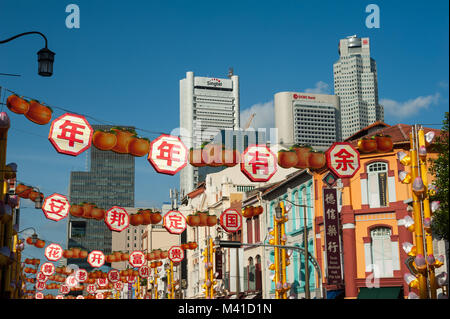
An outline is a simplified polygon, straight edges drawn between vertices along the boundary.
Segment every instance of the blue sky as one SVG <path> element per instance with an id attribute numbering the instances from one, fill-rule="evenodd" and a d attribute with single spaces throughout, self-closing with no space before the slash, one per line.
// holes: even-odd
<path id="1" fill-rule="evenodd" d="M 371 54 L 377 63 L 380 101 L 385 104 L 385 122 L 389 124 L 404 123 L 441 123 L 448 106 L 448 1 L 299 1 L 108 1 L 39 1 L 3 0 L 0 4 L 0 40 L 32 29 L 47 35 L 50 49 L 55 52 L 54 76 L 46 79 L 37 75 L 37 51 L 45 45 L 39 36 L 27 36 L 0 46 L 0 73 L 16 73 L 22 77 L 0 76 L 0 86 L 55 106 L 94 117 L 102 121 L 134 126 L 151 132 L 168 132 L 179 126 L 179 82 L 189 70 L 200 76 L 225 77 L 230 66 L 240 78 L 240 94 L 242 115 L 245 120 L 251 109 L 260 111 L 253 120 L 255 125 L 267 126 L 273 123 L 272 101 L 275 93 L 281 91 L 311 91 L 333 93 L 332 65 L 338 58 L 338 40 L 353 34 L 371 38 Z M 72 157 L 58 154 L 47 139 L 50 125 L 40 126 L 30 122 L 23 116 L 8 112 L 12 125 L 9 131 L 7 161 L 18 163 L 18 180 L 37 186 L 47 195 L 55 192 L 67 195 L 70 171 L 86 169 L 86 155 Z M 160 205 L 168 199 L 169 188 L 178 186 L 179 176 L 158 175 L 144 158 L 136 158 L 136 206 Z M 23 201 L 21 228 L 33 225 L 50 240 L 66 243 L 65 225 L 46 220 L 41 211 L 26 207 L 32 205 Z M 80 29 L 68 29 L 65 24 L 67 14 L 65 9 L 72 2 L 80 7 Z M 365 7 L 373 2 L 380 7 L 380 28 L 367 28 Z M 142 135 L 154 140 L 159 135 L 137 130 Z M 54 117 L 61 115 L 63 111 L 55 109 Z"/>

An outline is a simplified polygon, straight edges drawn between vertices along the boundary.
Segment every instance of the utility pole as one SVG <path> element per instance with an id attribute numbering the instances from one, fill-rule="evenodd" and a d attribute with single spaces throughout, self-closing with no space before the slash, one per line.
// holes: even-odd
<path id="1" fill-rule="evenodd" d="M 303 238 L 305 254 L 305 297 L 306 299 L 310 299 L 309 275 L 309 263 L 307 257 L 309 253 L 308 250 L 308 238 L 307 219 L 306 215 L 307 217 L 306 205 L 300 205 L 303 206 L 304 214 L 304 231 Z"/>

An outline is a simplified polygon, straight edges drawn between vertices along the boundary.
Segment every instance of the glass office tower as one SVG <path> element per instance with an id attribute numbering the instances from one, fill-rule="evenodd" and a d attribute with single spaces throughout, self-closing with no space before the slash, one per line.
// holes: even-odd
<path id="1" fill-rule="evenodd" d="M 128 207 L 134 207 L 134 201 L 135 161 L 134 156 L 127 154 L 119 154 L 112 151 L 102 151 L 93 146 L 89 149 L 88 160 L 88 171 L 79 171 L 71 172 L 70 178 L 69 195 L 70 204 L 78 204 L 84 202 L 94 203 L 99 207 L 107 210 L 113 206 Z M 68 240 L 68 247 L 79 247 L 88 251 L 99 250 L 106 254 L 111 253 L 112 240 L 112 236 L 111 232 L 103 221 L 99 221 L 92 219 L 79 218 L 69 215 Z M 67 264 L 77 264 L 80 268 L 91 269 L 90 265 L 85 260 L 79 259 L 69 259 Z M 109 130 L 112 126 L 106 125 L 92 125 L 93 129 Z"/>

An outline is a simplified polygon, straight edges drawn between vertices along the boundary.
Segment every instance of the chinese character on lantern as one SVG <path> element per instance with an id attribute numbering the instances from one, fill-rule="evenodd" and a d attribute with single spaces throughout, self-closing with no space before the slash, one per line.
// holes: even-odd
<path id="1" fill-rule="evenodd" d="M 163 219 L 163 223 L 166 230 L 172 234 L 181 234 L 186 228 L 186 218 L 178 211 L 169 211 L 164 215 Z"/>
<path id="2" fill-rule="evenodd" d="M 41 271 L 44 275 L 49 276 L 53 275 L 55 272 L 55 267 L 53 263 L 47 262 L 41 265 Z"/>
<path id="3" fill-rule="evenodd" d="M 59 153 L 75 156 L 79 155 L 90 147 L 93 133 L 93 129 L 92 128 L 84 117 L 80 115 L 66 113 L 52 122 L 49 134 L 49 139 L 52 144 Z"/>
<path id="4" fill-rule="evenodd" d="M 65 281 L 66 285 L 70 287 L 74 287 L 77 286 L 78 282 L 78 281 L 75 275 L 71 275 L 67 276 L 67 277 Z"/>
<path id="5" fill-rule="evenodd" d="M 251 145 L 246 149 L 242 155 L 241 170 L 251 181 L 256 182 L 264 182 L 269 181 L 272 176 L 276 173 L 277 169 L 277 158 L 275 154 L 265 145 Z"/>
<path id="6" fill-rule="evenodd" d="M 45 252 L 44 254 L 47 259 L 51 261 L 58 261 L 62 256 L 63 250 L 61 246 L 57 244 L 52 243 L 45 248 Z"/>
<path id="7" fill-rule="evenodd" d="M 223 212 L 222 213 L 220 217 L 220 224 L 225 231 L 230 232 L 235 232 L 242 228 L 242 214 L 236 210 L 232 209 L 228 209 Z"/>
<path id="8" fill-rule="evenodd" d="M 188 151 L 186 147 L 182 142 L 179 137 L 163 134 L 151 142 L 148 156 L 148 160 L 157 172 L 165 174 L 174 175 L 187 165 L 188 157 Z"/>
<path id="9" fill-rule="evenodd" d="M 179 246 L 172 246 L 168 251 L 168 256 L 171 261 L 175 263 L 181 262 L 184 258 L 184 250 Z"/>
<path id="10" fill-rule="evenodd" d="M 88 274 L 86 270 L 84 269 L 79 269 L 75 272 L 75 276 L 78 281 L 81 282 L 81 283 L 86 281 L 88 277 Z"/>
<path id="11" fill-rule="evenodd" d="M 118 291 L 122 290 L 124 286 L 122 282 L 120 281 L 116 282 L 114 284 L 114 289 Z"/>
<path id="12" fill-rule="evenodd" d="M 54 221 L 59 221 L 63 219 L 68 216 L 70 205 L 68 200 L 65 196 L 55 193 L 45 199 L 42 206 L 42 210 L 47 218 Z"/>
<path id="13" fill-rule="evenodd" d="M 129 256 L 129 263 L 134 267 L 140 267 L 144 265 L 146 261 L 145 255 L 143 252 L 139 251 L 133 251 Z"/>
<path id="14" fill-rule="evenodd" d="M 35 295 L 35 299 L 44 299 L 44 296 L 42 292 L 37 292 Z"/>
<path id="15" fill-rule="evenodd" d="M 89 254 L 87 260 L 91 267 L 100 267 L 104 265 L 105 261 L 105 257 L 102 251 L 95 250 L 90 253 Z"/>
<path id="16" fill-rule="evenodd" d="M 97 278 L 97 285 L 100 287 L 104 287 L 108 285 L 108 279 L 106 278 Z"/>
<path id="17" fill-rule="evenodd" d="M 115 269 L 111 269 L 108 273 L 108 279 L 111 283 L 115 283 L 119 281 L 120 277 L 120 275 L 119 271 Z"/>
<path id="18" fill-rule="evenodd" d="M 334 173 L 340 178 L 344 178 L 353 177 L 360 167 L 360 162 L 359 153 L 350 143 L 342 142 L 335 142 L 326 152 L 327 164 L 330 170 Z"/>
<path id="19" fill-rule="evenodd" d="M 65 284 L 64 284 L 60 286 L 59 292 L 62 294 L 66 294 L 70 292 L 70 287 Z"/>
<path id="20" fill-rule="evenodd" d="M 104 294 L 99 292 L 99 293 L 96 294 L 96 299 L 104 299 Z"/>
<path id="21" fill-rule="evenodd" d="M 46 283 L 41 281 L 37 281 L 35 286 L 36 290 L 42 291 L 43 290 L 46 288 Z"/>
<path id="22" fill-rule="evenodd" d="M 94 284 L 90 284 L 86 286 L 86 291 L 91 294 L 94 294 L 97 290 L 97 286 Z"/>
<path id="23" fill-rule="evenodd" d="M 105 212 L 105 222 L 108 227 L 111 231 L 115 231 L 120 232 L 126 229 L 129 225 L 130 219 L 128 214 L 126 210 L 122 208 L 117 206 L 114 206 Z"/>
<path id="24" fill-rule="evenodd" d="M 41 272 L 39 272 L 36 276 L 36 280 L 40 282 L 46 282 L 48 279 L 48 277 L 44 274 Z"/>
<path id="25" fill-rule="evenodd" d="M 138 272 L 139 270 L 139 275 L 140 277 L 145 278 L 149 277 L 150 273 L 150 268 L 148 266 L 144 265 L 140 267 L 139 266 Z"/>

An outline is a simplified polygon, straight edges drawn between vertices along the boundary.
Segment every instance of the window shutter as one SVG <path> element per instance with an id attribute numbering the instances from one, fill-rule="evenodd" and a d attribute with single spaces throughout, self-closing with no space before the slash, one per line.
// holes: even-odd
<path id="1" fill-rule="evenodd" d="M 253 240 L 252 227 L 252 219 L 250 218 L 246 220 L 247 232 L 247 242 L 249 243 L 253 243 L 252 238 Z"/>
<path id="2" fill-rule="evenodd" d="M 260 236 L 260 220 L 259 216 L 255 216 L 257 217 L 254 217 L 254 237 L 255 243 L 259 242 L 261 241 Z"/>
<path id="3" fill-rule="evenodd" d="M 384 269 L 382 278 L 383 277 L 393 277 L 393 271 L 392 250 L 392 243 L 389 235 L 389 237 L 383 239 L 383 249 Z"/>
<path id="4" fill-rule="evenodd" d="M 373 173 L 369 172 L 368 175 L 368 189 L 369 207 L 372 208 L 376 208 L 380 207 L 379 183 L 378 178 L 378 173 Z"/>
<path id="5" fill-rule="evenodd" d="M 375 278 L 381 278 L 384 272 L 383 261 L 383 239 L 379 238 L 372 238 L 372 259 L 373 265 L 375 265 L 372 269 Z"/>

